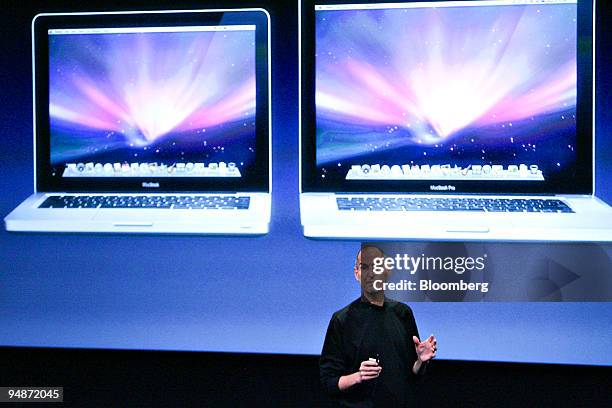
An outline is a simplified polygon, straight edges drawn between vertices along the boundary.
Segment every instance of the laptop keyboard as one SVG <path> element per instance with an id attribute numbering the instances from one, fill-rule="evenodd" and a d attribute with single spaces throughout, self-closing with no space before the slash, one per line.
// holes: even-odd
<path id="1" fill-rule="evenodd" d="M 49 196 L 38 208 L 115 208 L 119 209 L 132 208 L 173 209 L 227 209 L 248 210 L 250 202 L 250 197 L 246 196 L 186 196 L 180 195 L 174 196 L 170 195 L 148 196 L 104 195 L 82 196 L 69 195 L 65 196 L 56 195 L 58 196 Z"/>
<path id="2" fill-rule="evenodd" d="M 380 198 L 372 197 L 364 198 L 348 197 L 346 198 L 337 198 L 338 209 L 342 211 L 463 211 L 486 212 L 517 212 L 540 213 L 574 213 L 572 209 L 562 201 L 557 199 L 535 199 L 503 198 L 499 199 L 477 198 L 396 198 L 390 197 Z"/>

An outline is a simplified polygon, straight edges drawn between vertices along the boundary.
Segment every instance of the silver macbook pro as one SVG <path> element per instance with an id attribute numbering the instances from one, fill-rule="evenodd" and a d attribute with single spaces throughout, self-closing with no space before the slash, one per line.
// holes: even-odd
<path id="1" fill-rule="evenodd" d="M 300 15 L 300 138 L 301 142 L 300 209 L 304 236 L 322 238 L 547 241 L 612 241 L 612 209 L 594 195 L 594 6 L 592 0 L 503 0 L 394 2 L 302 0 Z"/>

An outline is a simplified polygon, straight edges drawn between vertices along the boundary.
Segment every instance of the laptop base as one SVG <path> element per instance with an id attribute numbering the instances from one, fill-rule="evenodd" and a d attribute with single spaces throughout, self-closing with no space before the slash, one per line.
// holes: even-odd
<path id="1" fill-rule="evenodd" d="M 185 209 L 141 209 L 61 208 L 37 208 L 49 194 L 39 193 L 31 196 L 5 218 L 6 231 L 15 232 L 93 233 L 179 234 L 230 235 L 260 235 L 268 233 L 271 212 L 270 197 L 267 193 L 240 193 L 241 197 L 247 195 L 251 197 L 251 202 L 248 210 L 226 209 L 205 210 Z"/>
<path id="2" fill-rule="evenodd" d="M 576 211 L 575 213 L 489 213 L 462 211 L 339 211 L 335 198 L 349 195 L 311 193 L 301 195 L 301 217 L 304 235 L 309 238 L 372 240 L 425 240 L 448 241 L 491 241 L 526 242 L 530 241 L 543 242 L 612 242 L 612 209 L 595 197 L 556 197 L 562 199 Z"/>

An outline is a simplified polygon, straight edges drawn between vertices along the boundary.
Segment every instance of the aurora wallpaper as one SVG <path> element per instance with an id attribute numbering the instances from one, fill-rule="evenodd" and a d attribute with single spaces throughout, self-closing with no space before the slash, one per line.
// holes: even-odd
<path id="1" fill-rule="evenodd" d="M 321 176 L 330 180 L 344 178 L 351 165 L 367 163 L 394 165 L 449 165 L 465 168 L 471 165 L 538 165 L 545 178 L 556 173 L 571 170 L 575 160 L 576 120 L 576 28 L 577 4 L 547 4 L 543 5 L 515 5 L 316 10 L 316 64 L 317 164 Z"/>
<path id="2" fill-rule="evenodd" d="M 62 34 L 50 35 L 50 91 L 51 163 L 59 171 L 69 162 L 126 163 L 132 162 L 161 163 L 171 166 L 176 162 L 234 162 L 239 169 L 249 165 L 255 156 L 255 31 L 246 29 L 224 31 L 193 28 L 194 31 L 175 31 L 163 29 L 159 32 L 125 32 Z"/>

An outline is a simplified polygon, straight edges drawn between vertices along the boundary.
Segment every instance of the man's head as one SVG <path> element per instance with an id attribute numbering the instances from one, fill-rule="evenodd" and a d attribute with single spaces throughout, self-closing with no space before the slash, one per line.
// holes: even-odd
<path id="1" fill-rule="evenodd" d="M 374 268 L 375 258 L 383 259 L 385 256 L 384 252 L 378 247 L 371 245 L 363 245 L 357 255 L 354 270 L 355 279 L 360 283 L 363 292 L 370 294 L 375 294 L 380 291 L 380 286 L 378 285 L 379 290 L 374 289 L 374 281 L 379 280 L 386 281 L 388 273 L 386 269 L 380 274 L 374 273 Z"/>

